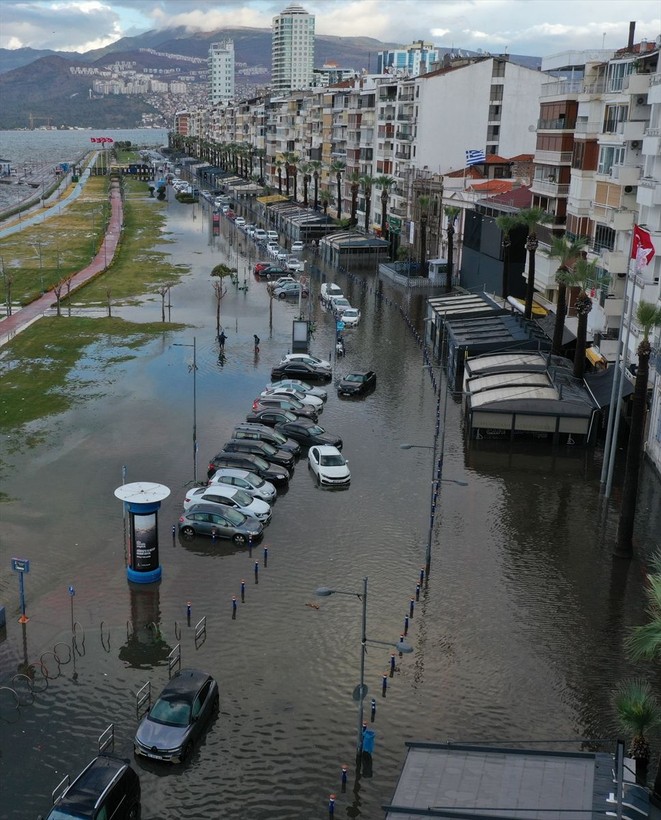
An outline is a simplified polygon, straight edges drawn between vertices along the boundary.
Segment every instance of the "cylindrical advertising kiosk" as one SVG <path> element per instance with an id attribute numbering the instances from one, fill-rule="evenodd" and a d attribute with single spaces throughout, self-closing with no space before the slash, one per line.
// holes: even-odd
<path id="1" fill-rule="evenodd" d="M 137 482 L 120 486 L 114 492 L 115 496 L 124 502 L 125 508 L 129 515 L 129 535 L 127 576 L 129 581 L 136 583 L 151 583 L 160 579 L 162 570 L 159 561 L 158 522 L 158 511 L 162 501 L 170 495 L 170 490 L 165 485 L 149 482 Z"/>

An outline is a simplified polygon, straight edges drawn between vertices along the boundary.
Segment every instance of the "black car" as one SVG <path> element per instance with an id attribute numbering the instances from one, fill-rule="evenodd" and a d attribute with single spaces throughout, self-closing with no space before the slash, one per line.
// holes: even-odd
<path id="1" fill-rule="evenodd" d="M 300 456 L 300 445 L 292 439 L 289 439 L 271 427 L 262 424 L 245 422 L 236 426 L 232 434 L 232 438 L 243 440 L 252 440 L 265 441 L 282 450 L 286 450 L 296 457 Z"/>
<path id="2" fill-rule="evenodd" d="M 374 389 L 376 385 L 376 374 L 372 371 L 357 371 L 348 374 L 339 382 L 337 389 L 338 395 L 343 396 L 353 396 L 366 394 Z"/>
<path id="3" fill-rule="evenodd" d="M 299 417 L 288 411 L 275 408 L 262 408 L 247 414 L 245 423 L 258 425 L 275 427 L 276 424 L 295 420 Z"/>
<path id="4" fill-rule="evenodd" d="M 63 792 L 55 796 L 53 807 L 46 820 L 64 820 L 68 818 L 98 818 L 102 817 L 114 820 L 139 820 L 141 809 L 141 791 L 139 777 L 127 760 L 104 754 L 93 759 Z"/>
<path id="5" fill-rule="evenodd" d="M 257 397 L 253 402 L 252 410 L 255 411 L 261 409 L 279 409 L 288 411 L 295 415 L 317 421 L 318 415 L 314 407 L 308 404 L 304 404 L 293 397 L 275 394 L 270 395 Z"/>
<path id="6" fill-rule="evenodd" d="M 258 456 L 247 453 L 228 452 L 222 451 L 210 461 L 208 469 L 208 479 L 221 467 L 229 467 L 243 469 L 256 474 L 265 480 L 278 485 L 288 484 L 290 476 L 289 471 L 284 467 L 273 464 Z"/>
<path id="7" fill-rule="evenodd" d="M 271 370 L 271 380 L 276 381 L 289 378 L 302 380 L 306 382 L 315 381 L 329 381 L 332 377 L 332 373 L 325 367 L 310 364 L 300 361 L 289 361 L 278 364 Z"/>
<path id="8" fill-rule="evenodd" d="M 255 268 L 255 274 L 261 278 L 271 279 L 283 276 L 288 275 L 288 271 L 281 267 L 276 265 L 271 265 L 259 269 Z"/>
<path id="9" fill-rule="evenodd" d="M 241 439 L 236 439 L 232 438 L 223 446 L 223 451 L 228 452 L 233 452 L 248 453 L 260 456 L 271 463 L 285 467 L 292 473 L 295 465 L 295 456 L 286 450 L 282 450 L 267 442 L 259 440 Z"/>
<path id="10" fill-rule="evenodd" d="M 329 445 L 334 446 L 341 450 L 343 445 L 342 439 L 338 436 L 328 433 L 319 425 L 302 418 L 276 424 L 275 429 L 282 434 L 299 442 L 302 447 L 309 447 L 315 445 Z"/>

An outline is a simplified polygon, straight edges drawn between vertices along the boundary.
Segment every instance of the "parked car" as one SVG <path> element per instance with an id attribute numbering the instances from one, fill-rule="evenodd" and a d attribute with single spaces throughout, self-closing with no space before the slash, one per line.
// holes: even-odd
<path id="1" fill-rule="evenodd" d="M 272 241 L 277 243 L 279 240 L 279 235 L 277 231 L 273 230 L 268 230 L 267 233 L 268 240 Z"/>
<path id="2" fill-rule="evenodd" d="M 301 402 L 297 398 L 290 396 L 284 396 L 276 394 L 270 394 L 266 396 L 259 396 L 253 401 L 252 410 L 255 411 L 259 409 L 276 409 L 285 410 L 290 412 L 297 416 L 302 416 L 317 422 L 317 412 L 315 408 Z"/>
<path id="3" fill-rule="evenodd" d="M 250 237 L 254 236 L 255 229 L 255 225 L 253 224 L 245 224 L 244 229 L 245 233 Z"/>
<path id="4" fill-rule="evenodd" d="M 346 327 L 355 327 L 360 322 L 361 316 L 360 310 L 356 308 L 351 307 L 344 310 L 339 317 L 339 321 L 343 322 Z"/>
<path id="5" fill-rule="evenodd" d="M 289 271 L 299 272 L 304 270 L 305 263 L 296 257 L 294 256 L 290 256 L 286 259 L 285 266 Z"/>
<path id="6" fill-rule="evenodd" d="M 288 252 L 285 249 L 281 248 L 276 252 L 276 258 L 279 263 L 286 266 L 286 262 L 289 256 Z"/>
<path id="7" fill-rule="evenodd" d="M 292 242 L 291 249 L 292 253 L 296 253 L 301 252 L 304 250 L 305 246 L 304 242 L 299 240 Z"/>
<path id="8" fill-rule="evenodd" d="M 241 439 L 236 439 L 232 438 L 223 446 L 223 451 L 228 452 L 233 452 L 248 453 L 260 456 L 273 464 L 285 467 L 290 473 L 293 472 L 295 465 L 295 456 L 290 452 L 286 450 L 282 450 L 267 442 L 261 440 Z"/>
<path id="9" fill-rule="evenodd" d="M 289 275 L 285 275 L 275 280 L 272 280 L 267 283 L 267 290 L 272 291 L 284 284 L 289 283 L 297 283 L 297 280 L 293 276 Z"/>
<path id="10" fill-rule="evenodd" d="M 343 445 L 342 439 L 338 436 L 327 432 L 324 428 L 319 425 L 302 418 L 299 418 L 292 421 L 281 422 L 277 424 L 275 429 L 285 435 L 299 442 L 302 447 L 309 447 L 313 445 L 331 445 L 341 450 Z"/>
<path id="11" fill-rule="evenodd" d="M 302 361 L 310 364 L 319 365 L 328 369 L 331 369 L 331 363 L 327 360 L 325 360 L 308 353 L 288 353 L 283 356 L 280 363 L 295 361 Z"/>
<path id="12" fill-rule="evenodd" d="M 190 537 L 197 534 L 220 538 L 229 539 L 239 545 L 256 542 L 261 539 L 263 532 L 263 524 L 255 518 L 244 514 L 232 508 L 215 503 L 207 503 L 201 502 L 192 505 L 182 513 L 179 519 L 179 531 L 183 536 Z"/>
<path id="13" fill-rule="evenodd" d="M 245 515 L 256 519 L 265 525 L 270 522 L 272 513 L 270 505 L 264 501 L 253 497 L 237 487 L 232 487 L 221 484 L 215 484 L 202 487 L 193 487 L 186 492 L 183 504 L 184 510 L 188 510 L 193 504 L 204 503 L 215 504 L 237 510 Z"/>
<path id="14" fill-rule="evenodd" d="M 255 264 L 254 269 L 254 274 L 260 274 L 262 270 L 271 266 L 271 261 L 260 261 Z"/>
<path id="15" fill-rule="evenodd" d="M 213 677 L 205 672 L 195 669 L 185 668 L 174 674 L 139 725 L 134 740 L 134 749 L 136 754 L 168 762 L 182 762 L 189 759 L 195 745 L 201 738 L 207 726 L 219 713 L 219 688 Z"/>
<path id="16" fill-rule="evenodd" d="M 320 298 L 322 302 L 326 303 L 333 297 L 342 297 L 343 295 L 342 289 L 336 284 L 329 282 L 323 282 L 320 288 Z"/>
<path id="17" fill-rule="evenodd" d="M 297 458 L 300 454 L 300 446 L 293 440 L 288 439 L 269 426 L 256 423 L 242 422 L 235 427 L 232 433 L 232 438 L 265 441 L 280 449 L 288 451 Z"/>
<path id="18" fill-rule="evenodd" d="M 259 277 L 263 279 L 268 279 L 275 278 L 279 277 L 283 275 L 287 275 L 287 273 L 282 267 L 273 264 L 269 264 L 268 266 L 256 272 Z"/>
<path id="19" fill-rule="evenodd" d="M 235 225 L 238 227 L 243 227 L 246 225 L 246 221 L 244 217 L 238 216 L 236 216 L 234 220 Z"/>
<path id="20" fill-rule="evenodd" d="M 260 395 L 261 398 L 274 395 L 278 396 L 293 397 L 303 404 L 313 407 L 320 414 L 323 410 L 324 401 L 319 397 L 309 394 L 304 391 L 299 391 L 297 388 L 288 386 L 277 386 L 277 387 L 265 389 Z"/>
<path id="21" fill-rule="evenodd" d="M 321 485 L 338 486 L 347 486 L 350 482 L 351 476 L 347 460 L 336 447 L 327 445 L 313 445 L 308 452 L 308 465 Z"/>
<path id="22" fill-rule="evenodd" d="M 209 479 L 209 485 L 219 484 L 238 488 L 242 490 L 252 497 L 259 499 L 271 504 L 277 499 L 277 491 L 273 484 L 264 480 L 260 476 L 248 471 L 236 468 L 228 467 L 217 469 Z"/>
<path id="23" fill-rule="evenodd" d="M 139 777 L 128 761 L 104 753 L 93 759 L 70 784 L 67 777 L 60 785 L 65 785 L 64 791 L 54 795 L 53 806 L 45 820 L 67 820 L 67 818 L 106 818 L 114 820 L 139 820 L 141 812 L 141 790 Z"/>
<path id="24" fill-rule="evenodd" d="M 295 360 L 281 363 L 272 368 L 271 373 L 271 380 L 276 381 L 289 378 L 297 379 L 301 379 L 307 382 L 312 381 L 329 381 L 332 377 L 332 371 L 325 366 L 310 363 L 303 361 Z"/>
<path id="25" fill-rule="evenodd" d="M 256 424 L 273 427 L 278 423 L 286 421 L 294 420 L 298 418 L 295 414 L 288 411 L 277 408 L 260 408 L 247 414 L 246 419 L 246 424 Z"/>
<path id="26" fill-rule="evenodd" d="M 259 456 L 246 453 L 233 453 L 222 451 L 212 458 L 209 465 L 207 474 L 209 478 L 221 467 L 232 467 L 247 470 L 276 485 L 283 485 L 288 483 L 290 477 L 288 469 L 272 464 Z"/>
<path id="27" fill-rule="evenodd" d="M 347 299 L 343 297 L 338 297 L 340 298 L 332 299 L 329 303 L 329 308 L 333 313 L 336 318 L 339 318 L 342 312 L 352 307 L 350 303 Z"/>
<path id="28" fill-rule="evenodd" d="M 262 242 L 267 240 L 267 233 L 264 229 L 256 228 L 253 235 L 253 239 L 257 242 Z"/>
<path id="29" fill-rule="evenodd" d="M 278 387 L 291 387 L 295 389 L 301 394 L 312 395 L 322 399 L 325 403 L 327 399 L 327 392 L 324 388 L 310 385 L 302 381 L 295 379 L 285 379 L 280 381 L 270 382 L 264 387 L 268 390 L 271 390 Z"/>
<path id="30" fill-rule="evenodd" d="M 307 297 L 309 293 L 308 288 L 298 282 L 286 282 L 273 290 L 273 297 L 280 299 L 284 299 L 290 297 L 297 298 L 300 296 Z"/>
<path id="31" fill-rule="evenodd" d="M 362 395 L 367 393 L 374 389 L 376 385 L 376 374 L 372 371 L 356 371 L 345 375 L 338 385 L 337 390 L 339 396 L 349 396 Z"/>

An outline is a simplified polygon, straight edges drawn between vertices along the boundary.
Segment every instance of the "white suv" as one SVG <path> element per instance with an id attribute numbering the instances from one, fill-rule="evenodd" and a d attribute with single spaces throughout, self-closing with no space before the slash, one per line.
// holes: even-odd
<path id="1" fill-rule="evenodd" d="M 264 229 L 260 228 L 256 228 L 254 232 L 253 237 L 256 241 L 263 241 L 267 240 L 267 233 Z"/>
<path id="2" fill-rule="evenodd" d="M 268 232 L 267 230 L 267 236 L 269 240 L 273 241 L 278 242 L 279 238 L 279 236 L 278 232 L 273 230 L 269 230 Z"/>

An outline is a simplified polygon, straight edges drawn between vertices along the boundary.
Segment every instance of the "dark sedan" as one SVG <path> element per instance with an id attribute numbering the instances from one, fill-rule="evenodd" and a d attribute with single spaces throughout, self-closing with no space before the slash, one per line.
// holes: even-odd
<path id="1" fill-rule="evenodd" d="M 332 374 L 327 367 L 323 367 L 296 360 L 279 363 L 271 370 L 271 380 L 276 381 L 284 379 L 299 379 L 306 382 L 315 381 L 328 381 L 332 378 Z"/>
<path id="2" fill-rule="evenodd" d="M 263 408 L 250 412 L 246 417 L 246 423 L 260 425 L 265 425 L 275 427 L 276 424 L 291 421 L 295 421 L 298 417 L 294 414 L 288 411 L 275 408 Z"/>
<path id="3" fill-rule="evenodd" d="M 334 446 L 341 450 L 343 445 L 342 439 L 340 437 L 327 432 L 319 425 L 302 418 L 291 421 L 283 422 L 277 424 L 275 429 L 288 437 L 298 441 L 301 447 L 309 447 L 313 445 L 329 445 Z"/>
<path id="4" fill-rule="evenodd" d="M 136 754 L 167 762 L 183 762 L 189 758 L 196 742 L 200 739 L 206 727 L 219 712 L 219 692 L 217 682 L 209 674 L 193 669 L 182 669 L 173 676 L 140 724 L 134 738 L 134 749 Z"/>
<path id="5" fill-rule="evenodd" d="M 271 264 L 258 270 L 255 267 L 255 274 L 262 279 L 272 279 L 289 274 L 287 270 L 279 266 Z"/>
<path id="6" fill-rule="evenodd" d="M 337 389 L 338 395 L 343 396 L 352 396 L 363 395 L 374 390 L 376 383 L 376 374 L 372 371 L 357 371 L 348 374 L 339 382 Z"/>
<path id="7" fill-rule="evenodd" d="M 248 453 L 260 456 L 271 463 L 282 466 L 292 472 L 295 466 L 295 456 L 291 453 L 285 450 L 279 449 L 273 445 L 265 441 L 233 438 L 224 445 L 223 451 L 228 452 L 233 452 Z"/>
<path id="8" fill-rule="evenodd" d="M 257 397 L 253 402 L 252 410 L 255 411 L 261 409 L 276 409 L 285 410 L 295 415 L 317 421 L 318 415 L 316 410 L 311 404 L 305 404 L 294 397 L 280 395 L 278 394 L 268 394 L 270 395 Z"/>
<path id="9" fill-rule="evenodd" d="M 266 441 L 279 449 L 288 451 L 296 457 L 300 456 L 300 445 L 292 439 L 289 439 L 269 426 L 257 423 L 252 423 L 244 422 L 236 426 L 232 433 L 232 438 L 236 439 Z"/>
<path id="10" fill-rule="evenodd" d="M 208 472 L 209 479 L 220 467 L 230 467 L 243 469 L 256 474 L 265 480 L 278 485 L 288 484 L 290 476 L 289 471 L 284 467 L 270 463 L 259 456 L 247 453 L 228 452 L 222 451 L 215 456 L 209 463 Z"/>

